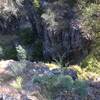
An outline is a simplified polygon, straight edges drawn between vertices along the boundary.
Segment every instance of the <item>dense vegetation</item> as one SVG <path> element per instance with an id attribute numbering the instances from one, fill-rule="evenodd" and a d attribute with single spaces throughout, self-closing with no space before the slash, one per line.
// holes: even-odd
<path id="1" fill-rule="evenodd" d="M 63 5 L 65 1 L 69 5 L 70 5 L 71 8 L 69 9 L 76 9 L 75 16 L 76 16 L 75 18 L 79 20 L 79 24 L 81 28 L 82 37 L 88 40 L 89 41 L 84 42 L 85 44 L 82 48 L 81 47 L 78 49 L 83 49 L 83 51 L 81 52 L 85 52 L 85 58 L 83 57 L 83 59 L 80 63 L 80 64 L 82 67 L 86 67 L 90 70 L 93 71 L 97 70 L 98 74 L 99 69 L 99 65 L 100 65 L 99 61 L 100 57 L 100 19 L 100 1 L 98 0 L 70 0 L 72 1 L 68 0 L 58 0 L 58 2 L 62 2 Z M 7 37 L 2 35 L 0 37 L 4 38 L 0 40 L 0 59 L 13 59 L 18 60 L 22 59 L 35 60 L 42 60 L 45 58 L 47 59 L 43 53 L 44 51 L 42 50 L 46 47 L 42 47 L 44 46 L 44 40 L 39 38 L 37 32 L 39 31 L 34 31 L 33 33 L 31 28 L 27 28 L 25 29 L 21 29 L 18 31 L 17 31 L 16 35 L 12 36 L 15 38 L 12 40 L 11 41 L 10 37 L 9 35 L 9 40 L 3 40 Z M 53 41 L 56 43 L 53 43 L 54 47 L 56 51 L 58 56 L 57 57 L 59 58 L 53 57 L 52 61 L 53 60 L 61 63 L 69 63 L 71 59 L 72 60 L 78 59 L 77 60 L 79 61 L 80 58 L 76 57 L 74 59 L 74 56 L 78 56 L 78 55 L 70 54 L 70 51 L 67 57 L 67 62 L 65 59 L 64 61 L 66 52 L 63 53 L 63 48 L 60 47 L 61 43 L 57 40 L 58 41 L 57 43 L 55 42 L 56 40 Z M 38 16 L 43 16 L 42 13 L 44 13 L 43 3 L 46 3 L 47 1 L 38 0 L 34 0 L 33 3 L 34 8 L 35 6 L 36 12 L 40 15 Z M 62 52 L 62 54 L 61 55 L 61 51 L 58 49 L 61 48 Z M 48 21 L 50 20 L 51 22 L 51 19 L 48 19 Z M 12 44 L 13 40 L 15 42 Z M 81 51 L 76 51 L 77 53 Z M 79 55 L 80 56 L 82 56 L 82 55 L 83 54 Z M 69 15 L 71 13 L 70 11 Z M 62 65 L 65 66 L 64 64 Z M 61 25 L 60 27 L 62 27 Z"/>
<path id="2" fill-rule="evenodd" d="M 14 9 L 18 7 L 18 11 L 17 13 L 12 11 L 4 12 L 3 13 L 1 7 L 0 10 L 0 60 L 7 60 L 12 59 L 18 61 L 23 61 L 22 63 L 27 60 L 32 62 L 34 61 L 38 62 L 41 61 L 47 65 L 51 68 L 55 66 L 56 66 L 62 70 L 66 70 L 71 69 L 77 72 L 78 79 L 74 80 L 73 80 L 71 75 L 64 75 L 42 76 L 32 76 L 33 81 L 31 81 L 35 84 L 39 84 L 42 88 L 44 93 L 48 93 L 44 95 L 51 100 L 53 100 L 54 96 L 55 96 L 61 92 L 63 92 L 67 91 L 71 93 L 72 92 L 79 95 L 83 97 L 87 95 L 87 90 L 88 86 L 87 82 L 89 79 L 89 75 L 93 74 L 93 77 L 100 76 L 100 0 L 31 0 L 23 0 L 23 2 L 20 0 L 13 0 L 11 1 L 15 3 L 15 8 L 12 9 Z M 12 70 L 12 71 L 16 73 L 16 68 L 17 68 L 21 69 L 17 66 L 25 66 L 20 64 L 18 65 L 16 64 Z M 18 83 L 19 86 L 15 85 L 18 89 L 22 88 L 20 83 Z M 15 75 L 18 77 L 19 79 L 19 75 Z M 18 80 L 22 81 L 22 79 Z"/>

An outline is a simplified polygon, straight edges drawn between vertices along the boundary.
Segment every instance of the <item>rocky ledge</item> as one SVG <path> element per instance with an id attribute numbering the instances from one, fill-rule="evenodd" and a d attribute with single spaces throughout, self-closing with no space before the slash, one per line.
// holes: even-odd
<path id="1" fill-rule="evenodd" d="M 41 76 L 46 75 L 50 76 L 63 74 L 64 75 L 70 75 L 75 81 L 78 77 L 77 78 L 77 73 L 76 71 L 71 69 L 67 70 L 64 70 L 60 68 L 56 68 L 51 70 L 47 65 L 41 62 L 35 63 L 37 62 L 21 61 L 8 60 L 6 61 L 1 61 L 0 64 L 0 96 L 0 100 L 48 100 L 43 97 L 40 92 L 42 91 L 41 87 L 35 84 L 33 84 L 32 80 L 34 75 L 36 75 Z M 99 100 L 100 98 L 100 82 L 99 77 L 95 82 L 91 81 L 90 80 L 88 91 L 88 97 L 87 97 L 83 100 Z M 54 99 L 57 100 L 80 100 L 80 97 L 77 96 L 72 93 L 66 93 L 59 95 Z M 16 81 L 16 77 L 19 76 L 23 78 L 22 87 L 22 89 L 16 89 L 10 85 L 12 83 Z"/>
<path id="2" fill-rule="evenodd" d="M 39 92 L 40 90 L 41 92 L 41 87 L 38 86 L 33 84 L 32 79 L 34 75 L 37 76 L 35 75 L 41 76 L 46 75 L 50 76 L 63 74 L 64 75 L 70 75 L 73 79 L 73 80 L 77 79 L 77 72 L 73 70 L 69 69 L 71 70 L 63 70 L 60 68 L 56 68 L 51 70 L 47 65 L 41 62 L 35 63 L 37 62 L 24 61 L 19 61 L 9 60 L 5 61 L 1 61 L 0 64 L 0 82 L 1 80 L 0 89 L 0 100 L 39 100 L 41 99 L 37 99 L 33 94 L 34 91 L 35 93 L 35 95 L 39 95 L 38 98 L 44 98 L 40 100 L 45 100 L 45 98 L 40 95 Z M 21 76 L 23 79 L 23 87 L 21 91 L 20 89 L 20 91 L 13 88 L 8 84 L 15 82 L 13 81 L 15 81 L 17 76 Z M 38 92 L 38 93 L 35 92 L 39 91 Z"/>
<path id="3" fill-rule="evenodd" d="M 77 72 L 71 69 L 65 70 L 61 68 L 59 68 L 49 69 L 49 67 L 43 63 L 41 62 L 35 63 L 37 62 L 22 61 L 6 60 L 8 61 L 1 61 L 0 64 L 0 79 L 4 78 L 3 79 L 11 78 L 16 76 L 26 74 L 27 72 L 27 76 L 29 73 L 31 76 L 34 75 L 40 75 L 38 76 L 45 75 L 51 76 L 54 75 L 59 75 L 61 74 L 66 75 L 70 75 L 73 79 L 73 80 L 77 79 Z"/>

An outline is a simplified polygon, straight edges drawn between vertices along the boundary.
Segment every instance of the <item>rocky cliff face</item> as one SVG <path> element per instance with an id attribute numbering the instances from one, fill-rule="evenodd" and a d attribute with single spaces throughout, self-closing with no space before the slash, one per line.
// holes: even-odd
<path id="1" fill-rule="evenodd" d="M 70 62 L 72 60 L 79 60 L 82 55 L 84 48 L 84 40 L 88 41 L 84 38 L 83 38 L 81 30 L 79 20 L 78 22 L 77 17 L 75 13 L 75 9 L 69 5 L 70 4 L 66 1 L 55 1 L 57 0 L 50 2 L 45 2 L 44 9 L 44 13 L 42 15 L 43 20 L 44 34 L 44 55 L 47 57 L 52 57 L 53 59 L 58 58 L 63 59 L 61 60 L 65 59 L 65 60 Z"/>
<path id="2" fill-rule="evenodd" d="M 30 0 L 27 2 L 26 1 L 28 0 L 0 0 L 0 32 L 5 33 L 9 33 L 14 32 L 19 29 L 22 28 L 28 28 L 26 27 L 32 28 L 32 21 L 33 21 L 34 24 L 34 20 L 31 19 L 35 19 L 32 17 L 34 15 L 30 14 L 30 15 L 27 13 L 31 13 L 33 8 L 31 4 L 32 2 L 31 3 L 29 2 Z M 27 9 L 26 7 L 25 5 L 27 5 Z M 30 12 L 27 11 L 29 10 Z M 32 18 L 30 19 L 31 16 Z"/>
<path id="3" fill-rule="evenodd" d="M 83 54 L 84 48 L 86 48 L 85 43 L 88 39 L 86 39 L 83 36 L 81 31 L 80 24 L 75 13 L 76 13 L 74 8 L 66 0 L 60 1 L 62 0 L 51 0 L 53 1 L 47 0 L 41 0 L 41 8 L 43 11 L 41 15 L 38 13 L 34 5 L 32 0 L 0 0 L 0 33 L 12 33 L 17 31 L 18 30 L 23 29 L 28 27 L 38 34 L 39 38 L 41 38 L 43 43 L 43 49 L 44 47 L 43 53 L 45 58 L 54 58 L 52 59 L 60 58 L 65 61 L 69 61 L 70 62 L 73 60 L 80 59 L 80 58 Z M 83 41 L 85 40 L 85 42 Z"/>

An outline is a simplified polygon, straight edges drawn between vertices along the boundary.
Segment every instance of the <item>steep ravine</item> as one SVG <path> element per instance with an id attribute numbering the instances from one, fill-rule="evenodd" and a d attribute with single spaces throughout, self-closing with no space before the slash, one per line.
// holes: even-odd
<path id="1" fill-rule="evenodd" d="M 57 59 L 61 58 L 62 60 L 62 61 L 73 64 L 81 62 L 78 60 L 81 59 L 85 56 L 87 55 L 89 44 L 87 47 L 88 42 L 90 42 L 83 34 L 80 27 L 80 23 L 76 15 L 77 11 L 74 6 L 70 5 L 70 3 L 66 1 L 60 2 L 62 1 L 41 1 L 41 5 L 40 6 L 42 11 L 41 15 L 33 3 L 32 0 L 7 0 L 3 1 L 1 0 L 0 11 L 0 34 L 4 35 L 8 34 L 10 35 L 15 34 L 20 31 L 27 28 L 31 29 L 33 31 L 29 34 L 37 35 L 30 38 L 33 38 L 33 39 L 31 47 L 33 47 L 35 41 L 34 41 L 34 37 L 37 42 L 37 40 L 40 40 L 39 42 L 43 42 L 41 43 L 42 48 L 39 48 L 42 50 L 41 55 L 43 55 L 45 59 Z M 23 46 L 22 43 L 19 44 L 24 48 L 30 47 L 31 46 Z M 23 34 L 21 35 L 24 35 L 23 30 L 22 32 Z M 20 40 L 20 42 L 22 42 L 22 40 Z M 18 40 L 17 42 L 19 42 L 19 39 Z M 16 42 L 14 39 L 13 41 Z M 27 36 L 28 35 L 24 36 L 27 37 Z"/>

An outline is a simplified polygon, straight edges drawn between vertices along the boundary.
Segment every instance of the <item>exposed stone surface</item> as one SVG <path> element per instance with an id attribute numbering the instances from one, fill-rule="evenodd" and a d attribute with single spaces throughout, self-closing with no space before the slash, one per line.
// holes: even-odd
<path id="1" fill-rule="evenodd" d="M 16 75 L 20 75 L 22 73 L 28 73 L 32 75 L 37 75 L 35 74 L 39 75 L 43 74 L 44 75 L 57 75 L 61 74 L 61 73 L 65 75 L 69 75 L 76 79 L 77 77 L 77 72 L 75 72 L 75 71 L 70 69 L 68 70 L 63 70 L 60 68 L 50 70 L 45 64 L 40 62 L 38 63 L 32 62 L 34 63 L 27 61 L 23 61 L 25 60 L 21 61 L 8 60 L 6 61 L 1 61 L 0 64 L 0 69 L 1 67 L 0 71 L 0 75 L 5 75 L 5 78 L 7 74 L 9 77 L 9 75 L 13 76 L 15 74 Z"/>
<path id="2" fill-rule="evenodd" d="M 34 17 L 35 13 L 34 15 L 33 9 L 34 11 L 33 6 L 31 0 L 26 1 L 28 0 L 0 0 L 1 4 L 0 2 L 0 33 L 12 33 L 18 31 L 19 29 L 30 28 L 35 28 L 34 24 L 33 23 L 35 22 Z"/>
<path id="3" fill-rule="evenodd" d="M 9 61 L 2 61 L 0 62 L 0 66 L 3 71 L 3 73 L 2 72 L 0 69 L 1 73 L 0 71 L 0 76 L 5 72 L 7 71 L 12 73 L 12 70 L 10 70 L 11 65 L 16 66 L 17 64 L 17 67 L 21 70 L 16 70 L 17 75 L 19 75 L 23 78 L 22 89 L 20 90 L 15 89 L 8 85 L 17 78 L 13 78 L 0 83 L 0 99 L 7 100 L 49 100 L 41 94 L 42 92 L 42 88 L 37 84 L 33 84 L 32 80 L 34 75 L 51 75 L 49 76 L 54 75 L 60 75 L 61 73 L 65 75 L 69 75 L 72 76 L 73 79 L 77 79 L 77 73 L 73 70 L 69 70 L 55 69 L 49 70 L 49 69 L 44 63 L 38 62 L 39 63 L 34 62 L 24 61 L 20 61 L 20 62 L 12 60 L 7 60 Z M 100 96 L 100 84 L 99 79 L 94 81 L 89 81 L 88 96 L 83 99 L 84 100 L 100 100 L 98 99 Z M 72 92 L 67 92 L 59 94 L 53 98 L 55 99 L 53 100 L 79 100 L 82 98 L 79 95 L 71 93 Z M 9 76 L 9 74 L 7 75 L 5 75 L 5 77 Z M 21 68 L 23 69 L 20 69 Z"/>
<path id="4" fill-rule="evenodd" d="M 1 61 L 0 64 L 0 80 L 4 79 L 4 80 L 8 79 L 8 80 L 13 77 L 17 77 L 16 76 L 21 74 L 24 69 L 24 67 L 25 69 L 27 65 L 27 61 L 26 63 L 14 61 L 15 60 L 9 60 L 5 61 Z"/>
<path id="5" fill-rule="evenodd" d="M 80 24 L 78 20 L 77 19 L 76 12 L 72 6 L 71 8 L 66 0 L 62 1 L 56 1 L 58 0 L 51 1 L 47 1 L 45 0 L 44 11 L 44 13 L 42 15 L 44 31 L 44 54 L 46 58 L 48 58 L 52 57 L 54 59 L 58 57 L 59 58 L 63 60 L 65 59 L 66 60 L 70 62 L 73 60 L 75 61 L 73 63 L 80 59 L 81 60 L 79 57 L 81 56 L 82 58 L 82 53 L 84 54 L 82 50 L 84 50 L 84 42 L 85 38 L 83 38 L 81 31 Z"/>
<path id="6" fill-rule="evenodd" d="M 19 94 L 17 90 L 12 88 L 8 86 L 2 85 L 0 83 L 0 100 L 21 100 L 21 95 L 20 92 Z"/>
<path id="7" fill-rule="evenodd" d="M 41 9 L 43 9 L 43 13 L 40 15 L 33 4 L 32 0 L 0 0 L 0 34 L 3 33 L 13 33 L 20 30 L 21 29 L 27 28 L 31 28 L 32 29 L 34 33 L 38 34 L 38 37 L 41 38 L 41 39 L 43 43 L 43 49 L 44 47 L 43 53 L 45 58 L 51 58 L 55 59 L 56 58 L 60 58 L 63 60 L 73 63 L 78 63 L 79 59 L 82 60 L 79 58 L 84 56 L 82 55 L 85 55 L 84 49 L 85 49 L 88 47 L 83 44 L 89 41 L 87 40 L 89 39 L 85 39 L 82 34 L 79 21 L 77 19 L 76 12 L 74 8 L 72 7 L 70 7 L 69 3 L 65 0 L 64 1 L 56 0 L 52 1 L 48 0 L 41 0 Z"/>

